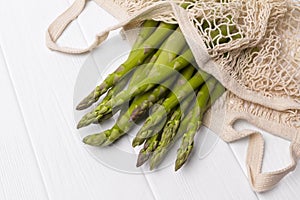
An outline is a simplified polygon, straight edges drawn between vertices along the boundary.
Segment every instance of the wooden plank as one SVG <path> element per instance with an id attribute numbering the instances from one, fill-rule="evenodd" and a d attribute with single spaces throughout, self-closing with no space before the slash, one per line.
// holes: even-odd
<path id="1" fill-rule="evenodd" d="M 54 18 L 69 6 L 68 2 L 56 0 L 49 2 L 29 0 L 17 4 L 10 2 L 1 3 L 0 8 L 1 17 L 0 22 L 6 30 L 0 32 L 0 41 L 3 47 L 12 79 L 29 134 L 32 140 L 34 150 L 41 169 L 50 199 L 97 199 L 101 198 L 116 199 L 142 198 L 147 199 L 154 199 L 143 175 L 135 176 L 115 171 L 98 163 L 87 153 L 77 135 L 73 115 L 73 91 L 78 71 L 85 60 L 87 56 L 72 56 L 49 51 L 45 46 L 44 36 L 46 28 Z M 79 29 L 74 23 L 69 29 L 71 34 L 60 40 L 71 45 L 87 45 Z"/>
<path id="2" fill-rule="evenodd" d="M 1 124 L 0 147 L 0 156 L 1 160 L 0 165 L 0 199 L 9 199 L 13 200 L 24 199 L 37 199 L 35 200 L 47 199 L 47 193 L 39 167 L 32 148 L 31 142 L 26 129 L 23 118 L 21 114 L 14 90 L 13 86 L 11 83 L 10 76 L 7 70 L 7 66 L 2 52 L 2 48 L 0 46 L 0 90 L 3 96 L 0 99 L 0 108 L 1 112 L 0 117 Z"/>

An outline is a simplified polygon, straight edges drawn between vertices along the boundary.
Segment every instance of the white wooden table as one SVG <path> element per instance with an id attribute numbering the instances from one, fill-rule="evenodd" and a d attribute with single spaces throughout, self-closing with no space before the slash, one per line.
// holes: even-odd
<path id="1" fill-rule="evenodd" d="M 135 175 L 123 173 L 113 170 L 97 162 L 84 148 L 76 133 L 73 111 L 73 90 L 77 75 L 88 55 L 76 56 L 62 54 L 48 50 L 45 45 L 45 31 L 49 24 L 72 3 L 72 0 L 56 0 L 48 1 L 42 0 L 10 1 L 0 0 L 0 87 L 1 91 L 0 106 L 1 111 L 0 116 L 1 129 L 0 144 L 0 199 L 9 200 L 15 200 L 51 199 L 55 200 L 88 199 L 161 199 L 221 199 L 225 200 L 240 199 L 259 199 L 263 200 L 272 199 L 298 199 L 300 194 L 300 171 L 297 167 L 294 173 L 285 178 L 274 190 L 261 194 L 254 193 L 251 189 L 247 179 L 247 173 L 245 167 L 245 160 L 247 145 L 247 140 L 240 141 L 229 145 L 220 140 L 211 153 L 205 159 L 192 161 L 181 171 L 174 173 L 172 166 L 154 173 Z M 70 26 L 60 42 L 72 46 L 85 46 L 92 41 L 94 34 L 106 27 L 118 22 L 107 13 L 91 2 L 77 21 Z M 267 142 L 264 170 L 272 170 L 285 166 L 288 162 L 288 142 L 265 134 Z M 275 149 L 276 155 L 269 155 L 270 149 Z"/>

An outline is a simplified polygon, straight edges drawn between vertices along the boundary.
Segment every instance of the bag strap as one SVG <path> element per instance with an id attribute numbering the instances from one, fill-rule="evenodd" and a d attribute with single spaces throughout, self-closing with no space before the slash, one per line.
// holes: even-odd
<path id="1" fill-rule="evenodd" d="M 290 146 L 290 150 L 291 164 L 286 167 L 280 170 L 275 171 L 267 173 L 261 173 L 262 161 L 264 152 L 264 141 L 262 135 L 258 133 L 250 135 L 250 139 L 248 148 L 247 163 L 248 175 L 250 178 L 250 182 L 252 186 L 256 191 L 261 192 L 269 190 L 275 186 L 280 180 L 295 169 L 297 164 L 297 161 L 300 157 L 300 144 L 296 143 L 297 142 L 292 142 Z"/>
<path id="2" fill-rule="evenodd" d="M 68 47 L 62 47 L 58 46 L 56 42 L 70 23 L 76 19 L 81 13 L 84 10 L 87 0 L 75 0 L 75 2 L 63 13 L 55 19 L 53 23 L 51 23 L 46 33 L 46 44 L 49 49 L 61 52 L 68 53 L 78 54 L 86 52 L 90 50 L 94 46 L 98 43 L 95 41 L 91 46 L 87 48 L 82 50 Z"/>
<path id="3" fill-rule="evenodd" d="M 259 133 L 255 131 L 251 130 L 243 130 L 238 132 L 232 127 L 236 119 L 232 120 L 225 130 L 225 133 L 227 142 L 232 142 L 248 136 L 250 136 L 248 148 L 247 153 L 247 157 L 246 162 L 248 174 L 248 178 L 252 187 L 254 191 L 259 192 L 264 192 L 271 189 L 283 178 L 289 173 L 293 171 L 296 168 L 297 162 L 300 158 L 300 139 L 297 133 L 295 135 L 290 145 L 290 151 L 291 163 L 286 167 L 282 169 L 270 172 L 265 172 L 263 173 L 261 169 L 262 167 L 264 152 L 264 141 L 263 136 Z"/>
<path id="4" fill-rule="evenodd" d="M 70 54 L 81 54 L 86 53 L 91 51 L 98 46 L 105 40 L 106 40 L 110 32 L 138 21 L 142 21 L 148 19 L 154 18 L 164 13 L 169 12 L 173 12 L 178 21 L 179 26 L 182 28 L 183 34 L 187 34 L 192 35 L 187 38 L 187 43 L 193 43 L 197 42 L 200 49 L 204 52 L 205 46 L 204 42 L 202 40 L 194 41 L 192 36 L 196 36 L 197 32 L 193 31 L 191 32 L 189 27 L 192 27 L 191 21 L 187 23 L 188 16 L 185 10 L 180 7 L 172 1 L 167 1 L 157 2 L 150 6 L 146 7 L 138 12 L 132 15 L 126 19 L 116 25 L 112 26 L 101 32 L 97 34 L 93 43 L 86 48 L 82 49 L 73 48 L 69 47 L 64 47 L 60 46 L 56 43 L 59 38 L 70 23 L 76 19 L 81 13 L 83 11 L 88 0 L 76 0 L 65 12 L 55 19 L 53 23 L 48 27 L 46 34 L 46 44 L 48 48 L 52 50 Z M 199 61 L 205 63 L 211 59 L 208 53 L 204 53 L 203 59 Z"/>
<path id="5" fill-rule="evenodd" d="M 64 53 L 73 54 L 81 54 L 86 53 L 91 51 L 98 46 L 108 38 L 109 32 L 120 28 L 132 22 L 145 20 L 152 17 L 164 12 L 167 10 L 172 10 L 171 3 L 165 2 L 159 2 L 152 6 L 150 6 L 133 15 L 121 22 L 116 25 L 112 26 L 101 32 L 96 35 L 94 42 L 87 47 L 82 49 L 68 47 L 58 46 L 57 41 L 62 34 L 70 23 L 72 22 L 81 14 L 85 7 L 88 0 L 75 0 L 75 2 L 63 13 L 59 16 L 52 22 L 47 30 L 46 35 L 46 44 L 49 49 L 60 52 Z"/>

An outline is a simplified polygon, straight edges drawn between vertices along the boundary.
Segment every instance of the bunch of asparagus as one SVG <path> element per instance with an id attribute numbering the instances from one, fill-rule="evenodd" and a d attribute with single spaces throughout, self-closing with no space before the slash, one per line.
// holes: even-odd
<path id="1" fill-rule="evenodd" d="M 196 67 L 195 61 L 192 53 L 179 29 L 178 25 L 150 20 L 146 20 L 143 24 L 135 43 L 126 61 L 121 65 L 99 85 L 85 98 L 77 105 L 77 110 L 82 110 L 87 108 L 98 101 L 101 96 L 106 93 L 106 95 L 94 110 L 84 115 L 76 127 L 81 128 L 91 124 L 100 123 L 109 118 L 118 111 L 122 110 L 115 125 L 112 128 L 100 133 L 89 135 L 82 140 L 85 144 L 102 147 L 110 145 L 129 132 L 136 122 L 141 119 L 148 113 L 148 115 L 142 127 L 133 140 L 132 147 L 143 145 L 137 160 L 137 166 L 140 166 L 149 160 L 151 170 L 159 165 L 170 149 L 178 139 L 182 140 L 181 144 L 177 152 L 177 157 L 175 166 L 175 170 L 179 170 L 188 159 L 193 148 L 194 138 L 201 123 L 205 111 L 224 93 L 225 89 L 215 78 Z M 224 28 L 224 39 L 231 29 Z M 211 37 L 220 35 L 211 31 Z M 124 108 L 124 105 L 129 105 L 129 107 Z"/>

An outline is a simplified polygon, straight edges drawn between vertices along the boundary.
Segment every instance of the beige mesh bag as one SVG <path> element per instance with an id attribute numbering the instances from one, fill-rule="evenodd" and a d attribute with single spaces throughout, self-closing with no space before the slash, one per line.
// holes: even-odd
<path id="1" fill-rule="evenodd" d="M 88 0 L 75 0 L 74 4 L 51 24 L 47 31 L 46 38 L 47 45 L 50 49 L 66 53 L 78 54 L 91 51 L 107 38 L 110 31 L 123 27 L 124 29 L 135 27 L 142 21 L 146 19 L 153 19 L 173 23 L 178 23 L 191 49 L 200 68 L 215 76 L 228 90 L 214 105 L 207 113 L 204 122 L 210 128 L 217 133 L 224 141 L 229 142 L 235 141 L 250 135 L 247 160 L 247 165 L 249 180 L 255 191 L 262 192 L 272 188 L 286 175 L 295 169 L 297 161 L 300 157 L 300 0 L 282 0 L 208 0 L 190 1 L 186 10 L 178 6 L 184 1 L 132 0 L 113 0 L 109 1 L 99 0 L 94 0 L 98 5 L 105 9 L 121 22 L 96 35 L 95 42 L 85 49 L 77 49 L 57 46 L 56 42 L 65 29 L 81 12 Z M 264 148 L 264 140 L 260 133 L 250 130 L 237 131 L 232 127 L 238 119 L 243 119 L 275 135 L 291 141 L 290 150 L 291 164 L 285 168 L 277 171 L 265 173 L 261 172 Z M 210 120 L 211 115 L 225 119 L 218 122 Z M 130 31 L 131 35 L 127 35 L 128 40 L 134 38 L 134 33 Z"/>

